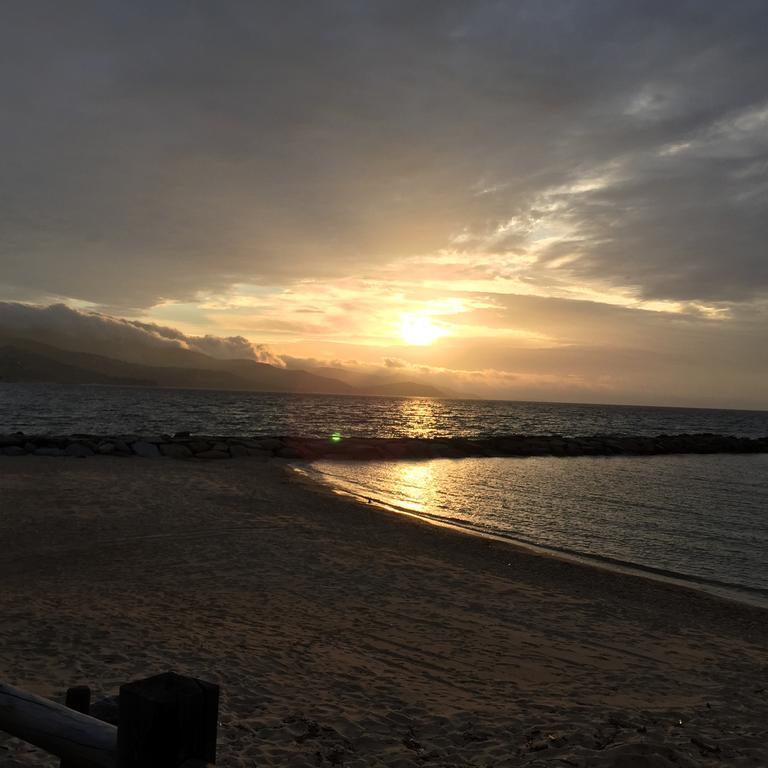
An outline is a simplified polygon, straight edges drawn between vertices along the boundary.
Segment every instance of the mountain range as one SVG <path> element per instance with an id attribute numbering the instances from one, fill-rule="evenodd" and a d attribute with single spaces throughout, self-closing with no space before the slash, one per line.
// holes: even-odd
<path id="1" fill-rule="evenodd" d="M 447 393 L 432 386 L 416 382 L 391 380 L 386 382 L 359 379 L 353 383 L 328 374 L 338 369 L 323 369 L 319 372 L 283 368 L 249 359 L 218 359 L 202 353 L 178 347 L 137 348 L 112 342 L 99 352 L 110 350 L 111 354 L 78 351 L 69 344 L 65 347 L 26 338 L 0 336 L 0 382 L 41 382 L 65 384 L 89 384 L 260 391 L 265 392 L 427 397 L 448 397 Z M 337 370 L 340 376 L 349 379 L 341 368 Z"/>

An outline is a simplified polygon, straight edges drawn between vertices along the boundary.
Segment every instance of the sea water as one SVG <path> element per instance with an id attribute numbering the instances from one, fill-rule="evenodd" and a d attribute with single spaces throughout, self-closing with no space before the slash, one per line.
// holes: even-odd
<path id="1" fill-rule="evenodd" d="M 307 395 L 153 388 L 0 383 L 0 432 L 22 431 L 28 433 L 169 433 L 186 430 L 196 433 L 227 435 L 271 435 L 321 437 L 337 432 L 344 436 L 377 437 L 485 437 L 504 434 L 560 434 L 570 436 L 604 433 L 642 435 L 706 432 L 753 437 L 768 436 L 768 411 L 753 411 L 445 399 Z"/>
<path id="2" fill-rule="evenodd" d="M 759 596 L 768 595 L 768 455 L 685 455 L 648 457 L 492 458 L 403 462 L 319 462 L 304 470 L 340 491 L 405 512 L 578 557 L 658 574 L 670 574 L 700 585 L 718 585 Z M 496 401 L 306 395 L 143 388 L 0 384 L 0 433 L 171 433 L 185 429 L 200 434 L 309 436 L 416 437 L 482 437 L 513 433 L 580 435 L 603 433 L 645 435 L 706 432 L 754 437 L 768 435 L 768 412 L 627 406 L 530 403 Z"/>
<path id="3" fill-rule="evenodd" d="M 395 462 L 341 462 L 319 461 L 304 469 L 310 477 L 358 498 L 431 520 L 588 560 L 683 581 L 768 605 L 768 454 L 751 455 L 686 455 L 639 457 L 583 457 L 477 458 Z"/>

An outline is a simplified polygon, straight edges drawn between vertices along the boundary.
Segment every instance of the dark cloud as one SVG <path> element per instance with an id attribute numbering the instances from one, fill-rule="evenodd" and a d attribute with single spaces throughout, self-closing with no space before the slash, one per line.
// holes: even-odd
<path id="1" fill-rule="evenodd" d="M 273 283 L 309 276 L 334 276 L 388 260 L 445 247 L 460 232 L 470 233 L 474 251 L 492 250 L 486 239 L 503 222 L 535 212 L 543 194 L 618 161 L 627 177 L 594 193 L 564 196 L 561 213 L 583 238 L 570 246 L 565 275 L 634 288 L 643 296 L 740 300 L 765 290 L 766 149 L 763 129 L 741 125 L 764 104 L 768 50 L 763 42 L 768 10 L 763 2 L 686 1 L 532 0 L 516 3 L 419 0 L 225 2 L 9 1 L 0 10 L 0 87 L 4 116 L 0 130 L 0 277 L 11 296 L 64 295 L 130 311 L 166 299 L 189 300 L 239 281 Z M 700 141 L 695 150 L 659 156 L 665 146 Z M 509 231 L 505 248 L 522 249 L 520 237 Z"/>
<path id="2" fill-rule="evenodd" d="M 190 336 L 174 328 L 109 316 L 94 312 L 80 311 L 61 304 L 44 307 L 11 302 L 0 302 L 0 336 L 26 338 L 78 351 L 91 352 L 137 362 L 146 362 L 147 351 L 158 352 L 165 350 L 182 349 L 195 351 L 220 359 L 250 359 L 283 367 L 285 363 L 264 344 L 254 344 L 242 337 Z M 173 364 L 172 358 L 167 364 Z"/>

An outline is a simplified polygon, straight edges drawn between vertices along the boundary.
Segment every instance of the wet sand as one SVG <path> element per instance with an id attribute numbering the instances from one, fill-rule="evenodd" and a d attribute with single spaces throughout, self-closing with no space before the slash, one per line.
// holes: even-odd
<path id="1" fill-rule="evenodd" d="M 89 458 L 0 457 L 0 679 L 59 700 L 68 685 L 91 684 L 96 696 L 116 693 L 119 683 L 171 669 L 222 684 L 218 764 L 225 766 L 564 766 L 630 768 L 768 765 L 768 612 L 634 576 L 616 574 L 429 525 L 309 488 L 274 461 L 183 462 Z M 0 766 L 56 765 L 55 761 L 12 739 L 0 736 Z"/>

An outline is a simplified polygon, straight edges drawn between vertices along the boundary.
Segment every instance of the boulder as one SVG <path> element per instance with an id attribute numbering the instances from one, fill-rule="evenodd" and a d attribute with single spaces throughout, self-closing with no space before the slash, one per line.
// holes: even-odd
<path id="1" fill-rule="evenodd" d="M 223 459 L 230 458 L 230 454 L 227 452 L 216 450 L 211 449 L 196 454 L 196 458 L 207 459 Z"/>
<path id="2" fill-rule="evenodd" d="M 294 447 L 285 446 L 276 451 L 276 455 L 281 458 L 288 459 L 300 459 L 305 458 L 305 453 Z"/>
<path id="3" fill-rule="evenodd" d="M 52 456 L 59 457 L 65 455 L 63 449 L 47 446 L 34 449 L 33 454 L 39 456 Z"/>
<path id="4" fill-rule="evenodd" d="M 160 445 L 160 451 L 165 456 L 178 459 L 185 459 L 192 458 L 193 454 L 189 447 L 185 445 L 176 443 L 165 443 Z"/>
<path id="5" fill-rule="evenodd" d="M 278 438 L 262 438 L 260 439 L 254 439 L 253 442 L 258 447 L 264 450 L 272 451 L 273 452 L 278 450 L 285 445 L 284 441 Z"/>
<path id="6" fill-rule="evenodd" d="M 141 457 L 148 458 L 156 458 L 160 456 L 160 452 L 156 444 L 141 440 L 132 444 L 133 453 Z"/>
<path id="7" fill-rule="evenodd" d="M 79 458 L 86 458 L 94 455 L 93 449 L 81 443 L 70 443 L 64 450 L 66 455 Z"/>
<path id="8" fill-rule="evenodd" d="M 115 454 L 129 456 L 127 455 L 132 455 L 131 449 L 127 443 L 119 439 L 116 439 L 112 442 L 113 446 L 113 453 Z"/>
<path id="9" fill-rule="evenodd" d="M 273 458 L 273 454 L 269 451 L 259 450 L 260 449 L 249 448 L 249 457 L 253 458 L 259 461 L 268 461 Z"/>
<path id="10" fill-rule="evenodd" d="M 236 458 L 245 457 L 255 458 L 265 462 L 273 457 L 272 451 L 268 451 L 246 444 L 238 443 L 234 443 L 229 446 L 229 452 L 231 456 Z"/>

